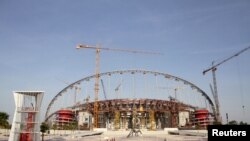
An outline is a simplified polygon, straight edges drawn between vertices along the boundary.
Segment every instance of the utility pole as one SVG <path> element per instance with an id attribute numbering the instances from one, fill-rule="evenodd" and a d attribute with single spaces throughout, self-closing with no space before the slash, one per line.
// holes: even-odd
<path id="1" fill-rule="evenodd" d="M 226 113 L 226 115 L 227 125 L 229 123 L 228 118 L 228 113 Z"/>

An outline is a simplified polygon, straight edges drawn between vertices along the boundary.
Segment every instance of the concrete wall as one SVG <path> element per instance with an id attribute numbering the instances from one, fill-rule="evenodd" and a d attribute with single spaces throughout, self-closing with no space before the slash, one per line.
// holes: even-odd
<path id="1" fill-rule="evenodd" d="M 0 129 L 0 135 L 9 135 L 10 133 L 10 129 Z"/>

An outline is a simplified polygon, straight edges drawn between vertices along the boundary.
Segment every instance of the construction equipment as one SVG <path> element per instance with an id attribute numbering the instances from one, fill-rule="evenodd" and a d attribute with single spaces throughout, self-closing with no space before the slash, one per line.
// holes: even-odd
<path id="1" fill-rule="evenodd" d="M 119 126 L 120 122 L 120 112 L 116 110 L 115 112 L 114 110 L 114 127 L 116 130 L 120 128 L 120 124 Z"/>
<path id="2" fill-rule="evenodd" d="M 101 78 L 101 82 L 103 90 L 105 101 L 107 98 L 106 93 L 103 81 Z"/>
<path id="3" fill-rule="evenodd" d="M 123 79 L 121 81 L 115 89 L 116 95 L 118 100 L 118 93 L 119 89 L 121 86 Z"/>
<path id="4" fill-rule="evenodd" d="M 174 97 L 170 96 L 169 95 L 169 99 L 171 99 L 177 101 L 178 101 L 177 95 L 177 91 L 180 90 L 184 89 L 184 88 L 179 86 L 171 87 L 167 87 L 161 86 L 156 88 L 163 89 L 167 89 L 174 90 Z"/>
<path id="5" fill-rule="evenodd" d="M 149 129 L 152 130 L 156 129 L 155 128 L 155 113 L 151 108 L 149 111 L 149 121 L 150 125 Z"/>
<path id="6" fill-rule="evenodd" d="M 145 51 L 137 50 L 128 49 L 114 48 L 104 48 L 99 46 L 101 45 L 97 44 L 94 46 L 92 46 L 84 44 L 78 44 L 76 47 L 76 49 L 84 48 L 89 49 L 94 49 L 95 51 L 95 81 L 94 90 L 95 94 L 94 105 L 94 113 L 93 111 L 94 117 L 94 127 L 97 128 L 98 128 L 98 99 L 99 83 L 99 58 L 100 50 L 115 51 L 126 52 L 135 53 L 152 54 L 160 55 L 161 53 Z"/>
<path id="7" fill-rule="evenodd" d="M 222 121 L 220 114 L 219 102 L 217 88 L 216 80 L 216 76 L 215 72 L 217 69 L 217 67 L 231 59 L 238 56 L 242 53 L 248 50 L 249 48 L 250 50 L 250 46 L 248 47 L 243 49 L 235 54 L 220 62 L 216 64 L 213 63 L 215 63 L 213 60 L 212 65 L 213 66 L 203 71 L 203 75 L 204 75 L 207 73 L 205 72 L 212 71 L 213 81 L 213 88 L 210 86 L 214 97 L 216 109 L 216 116 L 215 114 L 216 120 L 217 122 L 221 123 Z"/>

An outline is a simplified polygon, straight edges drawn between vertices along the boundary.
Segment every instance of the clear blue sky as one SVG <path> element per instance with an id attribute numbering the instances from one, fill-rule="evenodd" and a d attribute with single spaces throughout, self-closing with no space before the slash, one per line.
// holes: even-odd
<path id="1" fill-rule="evenodd" d="M 113 52 L 101 52 L 101 72 L 123 69 L 140 68 L 165 72 L 181 77 L 197 85 L 211 96 L 209 85 L 212 81 L 211 72 L 203 76 L 202 71 L 210 66 L 213 59 L 218 62 L 250 45 L 250 0 L 244 0 L 125 0 L 76 0 L 72 1 L 68 0 L 18 1 L 0 0 L 0 111 L 4 111 L 12 116 L 14 111 L 14 103 L 12 91 L 17 90 L 44 90 L 45 94 L 42 106 L 45 110 L 52 97 L 66 86 L 56 79 L 60 78 L 72 82 L 94 73 L 94 52 L 90 50 L 76 50 L 75 47 L 79 42 L 94 45 L 98 42 L 102 47 L 119 48 L 124 48 L 162 52 L 162 56 L 141 55 Z M 250 53 L 250 49 L 248 51 L 218 67 L 217 73 L 218 87 L 222 116 L 225 122 L 225 114 L 229 113 L 229 119 L 242 120 L 250 122 Z M 244 114 L 241 106 L 245 105 Z"/>

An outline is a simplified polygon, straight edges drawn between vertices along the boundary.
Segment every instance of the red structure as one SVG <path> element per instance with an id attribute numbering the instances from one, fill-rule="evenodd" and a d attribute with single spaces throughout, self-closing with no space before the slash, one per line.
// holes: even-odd
<path id="1" fill-rule="evenodd" d="M 74 120 L 74 114 L 72 110 L 70 109 L 61 109 L 57 111 L 56 122 L 57 120 L 57 125 L 59 126 L 63 126 L 67 124 L 68 124 Z"/>
<path id="2" fill-rule="evenodd" d="M 23 129 L 21 133 L 20 132 L 20 136 L 19 141 L 32 141 L 32 137 L 30 132 L 33 127 L 33 119 L 34 113 L 30 112 L 29 111 L 28 116 L 26 119 L 26 124 Z"/>
<path id="3" fill-rule="evenodd" d="M 195 117 L 195 124 L 201 126 L 202 127 L 206 127 L 208 125 L 209 119 L 209 113 L 207 109 L 196 109 L 194 113 Z"/>

